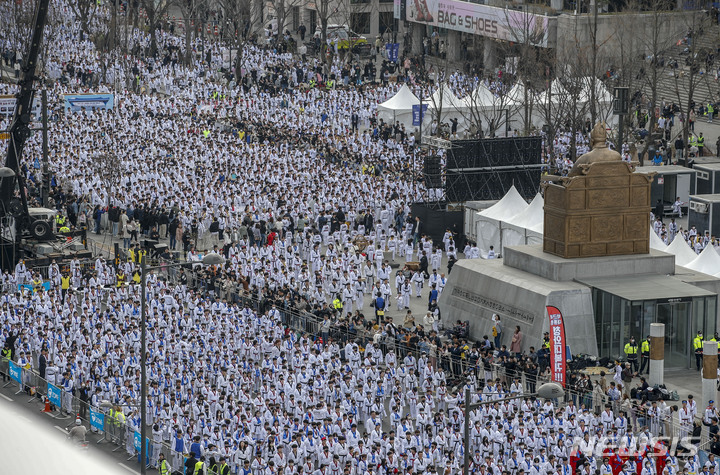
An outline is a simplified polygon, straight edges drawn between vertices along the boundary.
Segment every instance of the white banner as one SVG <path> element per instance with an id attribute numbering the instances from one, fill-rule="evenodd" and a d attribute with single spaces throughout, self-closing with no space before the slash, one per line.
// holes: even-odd
<path id="1" fill-rule="evenodd" d="M 536 46 L 547 47 L 549 17 L 525 12 L 454 0 L 406 0 L 406 20 L 467 33 L 480 35 L 503 40 L 521 43 L 529 43 Z"/>

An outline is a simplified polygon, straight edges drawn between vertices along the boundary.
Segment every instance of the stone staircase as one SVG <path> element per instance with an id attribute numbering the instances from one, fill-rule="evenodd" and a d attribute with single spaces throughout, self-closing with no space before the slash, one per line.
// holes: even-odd
<path id="1" fill-rule="evenodd" d="M 705 105 L 709 102 L 714 104 L 720 102 L 720 82 L 715 80 L 715 73 L 720 65 L 720 54 L 718 54 L 718 46 L 720 46 L 720 27 L 714 24 L 706 28 L 705 32 L 698 38 L 694 38 L 697 42 L 695 51 L 711 51 L 715 56 L 713 63 L 708 67 L 704 61 L 700 61 L 700 72 L 696 74 L 693 80 L 695 84 L 693 99 L 697 105 Z M 690 80 L 690 66 L 685 65 L 689 54 L 682 52 L 688 45 L 682 44 L 673 46 L 664 52 L 665 66 L 659 79 L 658 88 L 658 101 L 664 99 L 669 102 L 677 102 L 679 97 L 682 104 L 686 105 L 688 100 Z M 645 84 L 642 91 L 650 97 L 651 91 L 649 85 Z M 674 69 L 668 66 L 673 60 L 677 61 L 678 67 Z"/>

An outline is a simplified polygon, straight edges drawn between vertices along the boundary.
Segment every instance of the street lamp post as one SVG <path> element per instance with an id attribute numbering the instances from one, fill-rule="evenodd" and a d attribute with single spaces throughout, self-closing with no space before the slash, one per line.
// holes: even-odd
<path id="1" fill-rule="evenodd" d="M 464 448 L 463 453 L 464 457 L 463 470 L 463 475 L 469 475 L 470 450 L 469 435 L 469 421 L 470 411 L 482 406 L 505 401 L 520 399 L 537 396 L 544 399 L 553 399 L 563 397 L 565 392 L 561 385 L 551 382 L 540 385 L 535 393 L 484 401 L 474 404 L 470 404 L 471 393 L 469 387 L 465 390 L 464 413 Z"/>
<path id="2" fill-rule="evenodd" d="M 161 269 L 174 268 L 186 266 L 194 264 L 193 262 L 186 262 L 170 264 L 166 264 L 161 266 L 149 267 L 145 265 L 145 257 L 143 256 L 141 260 L 141 356 L 140 360 L 141 366 L 141 398 L 140 402 L 141 410 L 140 414 L 141 420 L 141 462 L 141 475 L 145 475 L 147 466 L 147 447 L 146 443 L 147 431 L 146 417 L 147 403 L 146 398 L 147 385 L 146 332 L 147 328 L 146 305 L 146 280 L 148 272 Z M 199 262 L 203 265 L 216 265 L 224 263 L 224 258 L 216 253 L 209 253 Z"/>

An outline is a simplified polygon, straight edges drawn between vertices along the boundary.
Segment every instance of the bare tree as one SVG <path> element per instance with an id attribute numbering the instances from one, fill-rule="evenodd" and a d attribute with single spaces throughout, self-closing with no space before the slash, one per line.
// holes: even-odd
<path id="1" fill-rule="evenodd" d="M 716 46 L 716 38 L 711 39 L 712 50 L 702 45 L 704 40 L 711 32 L 712 20 L 706 11 L 693 11 L 684 16 L 684 25 L 687 31 L 684 41 L 685 47 L 683 52 L 686 57 L 684 65 L 679 65 L 674 71 L 674 89 L 681 113 L 685 118 L 682 124 L 682 136 L 684 143 L 688 145 L 688 140 L 691 130 L 690 120 L 691 113 L 695 108 L 695 97 L 698 87 L 705 76 L 707 66 L 712 63 L 708 60 L 710 54 L 714 55 Z"/>
<path id="2" fill-rule="evenodd" d="M 162 18 L 167 12 L 171 4 L 168 0 L 141 0 L 141 4 L 145 11 L 147 16 L 146 22 L 149 30 L 150 40 L 150 50 L 151 56 L 155 56 L 158 50 L 157 43 L 157 29 L 160 27 Z"/>
<path id="3" fill-rule="evenodd" d="M 225 20 L 222 34 L 225 41 L 229 48 L 229 56 L 228 61 L 234 71 L 235 82 L 239 82 L 242 78 L 242 72 L 245 56 L 244 52 L 248 42 L 252 40 L 253 32 L 260 26 L 261 20 L 261 16 L 254 13 L 254 5 L 252 0 L 219 0 Z"/>
<path id="4" fill-rule="evenodd" d="M 91 35 L 90 26 L 97 11 L 97 0 L 74 0 L 70 2 L 70 6 L 74 14 L 78 19 L 80 23 L 81 29 L 88 37 Z M 113 16 L 117 15 L 113 6 L 112 11 Z"/>

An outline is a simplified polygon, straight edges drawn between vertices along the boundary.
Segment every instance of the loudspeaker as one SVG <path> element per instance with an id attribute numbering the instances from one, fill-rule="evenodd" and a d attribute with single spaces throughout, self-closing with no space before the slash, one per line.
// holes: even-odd
<path id="1" fill-rule="evenodd" d="M 436 156 L 427 156 L 424 161 L 423 176 L 426 188 L 442 188 L 442 174 L 440 157 Z"/>

